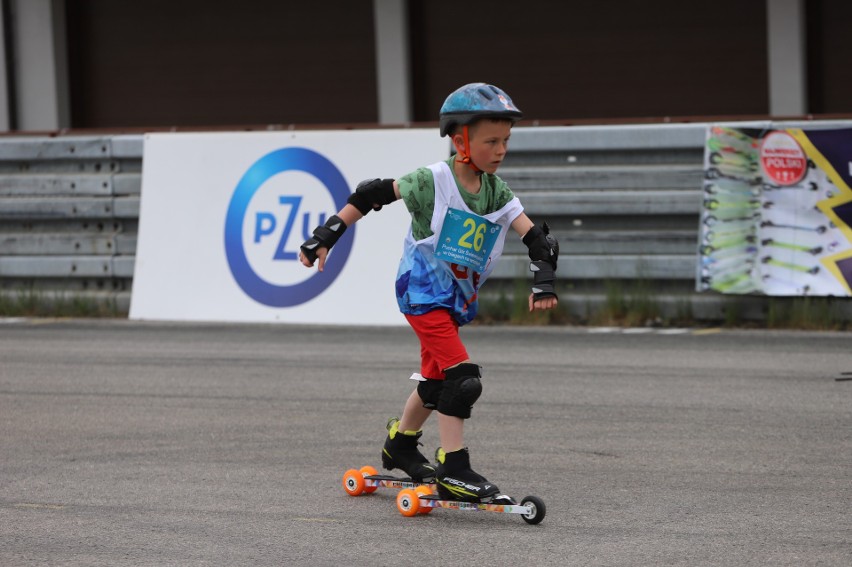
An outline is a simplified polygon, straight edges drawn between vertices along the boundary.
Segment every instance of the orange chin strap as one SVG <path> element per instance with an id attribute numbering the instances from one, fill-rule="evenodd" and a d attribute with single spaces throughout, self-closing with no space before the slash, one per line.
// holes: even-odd
<path id="1" fill-rule="evenodd" d="M 456 148 L 461 157 L 461 162 L 470 166 L 477 175 L 481 175 L 484 171 L 478 168 L 471 158 L 469 151 L 469 129 L 468 125 L 464 125 L 462 131 L 464 146 L 463 152 L 457 145 Z"/>

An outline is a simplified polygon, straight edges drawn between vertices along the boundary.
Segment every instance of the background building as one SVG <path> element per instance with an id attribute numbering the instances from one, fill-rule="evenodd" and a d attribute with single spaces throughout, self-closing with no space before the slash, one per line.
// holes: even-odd
<path id="1" fill-rule="evenodd" d="M 446 94 L 461 84 L 478 80 L 496 83 L 512 94 L 530 122 L 557 123 L 689 120 L 697 117 L 832 116 L 852 113 L 852 45 L 845 39 L 852 20 L 852 3 L 845 0 L 720 0 L 711 3 L 670 0 L 581 2 L 573 0 L 543 0 L 525 3 L 506 0 L 332 0 L 320 3 L 271 0 L 212 2 L 204 0 L 0 0 L 3 20 L 0 65 L 0 130 L 27 130 L 227 127 L 432 122 Z"/>

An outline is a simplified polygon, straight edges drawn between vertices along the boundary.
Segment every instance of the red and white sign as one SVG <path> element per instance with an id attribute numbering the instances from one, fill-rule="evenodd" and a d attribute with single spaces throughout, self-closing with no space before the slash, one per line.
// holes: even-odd
<path id="1" fill-rule="evenodd" d="M 795 185 L 804 178 L 807 171 L 807 158 L 803 150 L 794 137 L 784 131 L 773 131 L 764 138 L 760 150 L 760 160 L 765 175 L 773 182 L 784 186 Z"/>

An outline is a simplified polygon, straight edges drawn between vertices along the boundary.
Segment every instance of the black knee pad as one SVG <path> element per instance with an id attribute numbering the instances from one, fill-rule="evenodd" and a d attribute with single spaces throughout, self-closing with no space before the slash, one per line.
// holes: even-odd
<path id="1" fill-rule="evenodd" d="M 423 402 L 423 407 L 429 409 L 436 409 L 438 406 L 440 395 L 444 382 L 443 380 L 429 379 L 425 379 L 427 380 L 418 382 L 417 390 L 418 394 Z"/>
<path id="2" fill-rule="evenodd" d="M 481 374 L 479 365 L 470 363 L 463 363 L 444 372 L 446 376 L 437 406 L 438 412 L 448 415 L 466 419 L 471 416 L 472 407 L 482 393 Z"/>

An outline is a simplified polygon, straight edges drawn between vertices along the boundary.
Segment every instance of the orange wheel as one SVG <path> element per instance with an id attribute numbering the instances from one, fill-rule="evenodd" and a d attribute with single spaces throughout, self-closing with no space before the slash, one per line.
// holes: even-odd
<path id="1" fill-rule="evenodd" d="M 374 467 L 370 466 L 365 466 L 360 469 L 360 472 L 364 477 L 378 474 L 378 471 Z M 365 482 L 363 493 L 370 494 L 374 492 L 378 489 L 378 486 L 367 486 Z"/>
<path id="2" fill-rule="evenodd" d="M 364 492 L 365 488 L 365 481 L 361 472 L 354 469 L 349 469 L 343 476 L 342 484 L 345 491 L 351 496 L 358 496 Z"/>
<path id="3" fill-rule="evenodd" d="M 430 487 L 425 485 L 422 485 L 415 488 L 415 492 L 420 496 L 425 496 L 432 495 L 433 493 Z M 430 506 L 420 506 L 419 513 L 424 515 L 429 513 L 434 509 Z"/>
<path id="4" fill-rule="evenodd" d="M 397 507 L 402 515 L 408 517 L 412 517 L 416 515 L 420 509 L 419 496 L 414 489 L 403 489 L 398 494 L 396 499 Z"/>

